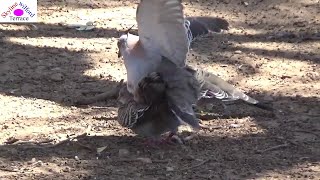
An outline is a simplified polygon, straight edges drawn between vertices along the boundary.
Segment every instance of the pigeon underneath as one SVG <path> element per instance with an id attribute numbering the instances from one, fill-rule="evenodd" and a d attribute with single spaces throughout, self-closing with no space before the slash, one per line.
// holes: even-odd
<path id="1" fill-rule="evenodd" d="M 165 81 L 160 73 L 152 72 L 139 83 L 138 91 L 133 95 L 124 87 L 120 90 L 118 100 L 119 109 L 118 110 L 118 119 L 119 124 L 125 127 L 129 128 L 135 133 L 141 136 L 146 137 L 153 142 L 157 142 L 161 141 L 161 135 L 165 133 L 170 133 L 168 137 L 164 140 L 167 141 L 177 132 L 178 127 L 182 124 L 184 124 L 172 110 L 168 102 L 167 97 L 167 93 L 169 86 Z"/>

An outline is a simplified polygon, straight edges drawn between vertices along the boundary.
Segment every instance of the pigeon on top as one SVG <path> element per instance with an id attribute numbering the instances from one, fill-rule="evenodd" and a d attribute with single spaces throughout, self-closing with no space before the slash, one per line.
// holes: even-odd
<path id="1" fill-rule="evenodd" d="M 133 93 L 137 87 L 138 82 L 149 73 L 154 72 L 155 69 L 164 57 L 174 63 L 178 67 L 186 67 L 186 57 L 189 50 L 190 44 L 195 37 L 213 32 L 219 32 L 223 29 L 228 29 L 229 24 L 226 20 L 218 18 L 204 17 L 190 17 L 184 18 L 183 7 L 180 0 L 141 0 L 136 11 L 136 18 L 138 26 L 138 34 L 139 36 L 128 33 L 122 34 L 117 43 L 119 49 L 118 56 L 123 57 L 125 66 L 127 71 L 127 85 L 129 93 Z"/>

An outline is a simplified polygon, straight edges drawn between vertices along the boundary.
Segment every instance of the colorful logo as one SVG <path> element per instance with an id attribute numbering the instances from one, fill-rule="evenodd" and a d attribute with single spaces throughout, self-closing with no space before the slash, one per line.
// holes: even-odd
<path id="1" fill-rule="evenodd" d="M 0 14 L 1 12 L 0 22 L 11 22 L 15 23 L 20 22 L 36 22 L 37 20 L 37 0 L 23 0 L 16 2 L 9 0 L 4 0 L 0 1 Z"/>

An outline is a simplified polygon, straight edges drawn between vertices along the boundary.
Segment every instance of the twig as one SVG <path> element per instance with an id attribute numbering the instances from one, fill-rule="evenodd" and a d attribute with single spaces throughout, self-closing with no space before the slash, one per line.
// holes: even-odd
<path id="1" fill-rule="evenodd" d="M 320 37 L 317 37 L 307 36 L 300 39 L 302 41 L 315 40 L 320 40 Z"/>
<path id="2" fill-rule="evenodd" d="M 141 160 L 135 159 L 120 159 L 116 161 L 121 162 L 136 162 Z"/>
<path id="3" fill-rule="evenodd" d="M 268 151 L 272 151 L 283 148 L 290 146 L 290 144 L 288 143 L 284 143 L 286 144 L 283 144 L 271 147 L 264 150 L 257 150 L 257 153 L 264 153 Z"/>
<path id="4" fill-rule="evenodd" d="M 5 143 L 5 144 L 10 145 L 15 145 L 28 144 L 32 144 L 39 145 L 49 143 L 55 140 L 51 139 L 49 139 L 41 141 L 28 141 L 16 139 L 15 138 L 10 140 L 6 142 Z"/>
<path id="5" fill-rule="evenodd" d="M 5 142 L 3 143 L 9 145 L 16 143 L 15 142 L 19 141 L 19 139 L 17 139 L 13 137 L 14 138 L 10 138 Z"/>
<path id="6" fill-rule="evenodd" d="M 141 159 L 137 158 L 135 159 L 123 159 L 115 160 L 118 162 L 141 162 Z M 154 163 L 167 163 L 171 161 L 169 160 L 151 160 L 153 164 Z"/>
<path id="7" fill-rule="evenodd" d="M 117 116 L 110 117 L 106 117 L 102 116 L 100 117 L 93 117 L 93 119 L 98 120 L 104 120 L 105 121 L 114 120 L 118 118 Z"/>
<path id="8" fill-rule="evenodd" d="M 86 132 L 84 133 L 83 133 L 79 135 L 75 136 L 71 136 L 66 139 L 63 140 L 58 142 L 58 143 L 47 146 L 49 148 L 57 147 L 58 146 L 64 144 L 68 142 L 71 142 L 72 140 L 87 136 L 87 132 Z"/>
<path id="9" fill-rule="evenodd" d="M 196 113 L 196 117 L 202 120 L 210 120 L 219 118 L 223 118 L 223 116 L 213 113 L 205 113 L 207 114 L 200 113 Z"/>
<path id="10" fill-rule="evenodd" d="M 169 160 L 152 160 L 153 163 L 169 163 L 171 161 Z"/>
<path id="11" fill-rule="evenodd" d="M 304 130 L 294 130 L 291 132 L 299 132 L 304 133 L 311 134 L 315 136 L 320 137 L 320 135 L 316 133 L 310 131 Z"/>
<path id="12" fill-rule="evenodd" d="M 1 171 L 12 172 L 19 172 L 19 170 L 11 169 L 9 169 L 1 167 L 0 168 Z"/>
<path id="13" fill-rule="evenodd" d="M 93 106 L 95 107 L 91 107 L 91 109 L 109 109 L 111 107 L 105 107 Z"/>
<path id="14" fill-rule="evenodd" d="M 84 95 L 89 94 L 99 94 L 104 92 L 101 90 L 84 90 L 86 91 L 83 91 L 80 93 Z"/>
<path id="15" fill-rule="evenodd" d="M 94 103 L 100 101 L 108 99 L 115 98 L 117 97 L 121 88 L 123 84 L 124 80 L 122 79 L 116 87 L 108 91 L 97 95 L 93 97 L 80 99 L 80 100 L 75 102 L 76 105 L 86 105 Z"/>
<path id="16" fill-rule="evenodd" d="M 196 168 L 203 165 L 211 160 L 212 159 L 208 159 L 206 160 L 201 162 L 195 165 L 190 167 L 186 167 L 179 170 L 180 171 L 184 171 Z"/>
<path id="17" fill-rule="evenodd" d="M 97 151 L 96 150 L 96 149 L 89 146 L 83 144 L 78 141 L 77 141 L 74 143 L 80 146 L 93 152 Z"/>
<path id="18" fill-rule="evenodd" d="M 214 126 L 216 127 L 206 125 L 200 124 L 200 128 L 203 129 L 213 130 L 214 129 L 220 129 L 223 127 L 219 126 Z"/>

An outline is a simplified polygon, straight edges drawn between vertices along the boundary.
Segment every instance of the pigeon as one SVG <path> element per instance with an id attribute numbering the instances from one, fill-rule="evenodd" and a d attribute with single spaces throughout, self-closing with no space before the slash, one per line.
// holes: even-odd
<path id="1" fill-rule="evenodd" d="M 138 85 L 140 81 L 152 72 L 160 73 L 163 79 L 168 86 L 166 90 L 166 99 L 169 107 L 176 117 L 180 121 L 189 125 L 195 130 L 199 130 L 199 123 L 194 111 L 193 107 L 197 102 L 199 93 L 200 85 L 193 75 L 186 70 L 186 58 L 189 48 L 192 36 L 190 29 L 190 23 L 184 18 L 183 11 L 183 7 L 180 0 L 141 0 L 137 9 L 138 36 L 128 33 L 121 36 L 118 41 L 119 55 L 123 57 L 125 66 L 127 71 L 127 88 L 129 93 L 133 94 L 134 99 L 138 102 L 139 98 L 137 94 L 139 88 Z"/>
<path id="2" fill-rule="evenodd" d="M 176 115 L 172 110 L 166 98 L 166 92 L 169 86 L 164 80 L 162 75 L 156 72 L 152 72 L 140 81 L 138 86 L 138 90 L 136 94 L 136 100 L 126 87 L 124 87 L 120 90 L 118 98 L 118 119 L 119 124 L 125 127 L 129 128 L 135 133 L 141 136 L 146 137 L 152 142 L 159 142 L 161 135 L 168 132 L 170 133 L 168 138 L 164 139 L 164 142 L 168 141 L 177 131 L 178 127 L 183 123 Z"/>
<path id="3" fill-rule="evenodd" d="M 137 89 L 138 82 L 148 74 L 154 72 L 163 59 L 163 57 L 174 63 L 178 67 L 186 67 L 186 57 L 190 47 L 191 42 L 198 37 L 208 34 L 222 31 L 228 29 L 229 23 L 224 19 L 209 17 L 188 17 L 184 18 L 183 7 L 180 0 L 141 0 L 138 6 L 136 14 L 136 18 L 138 26 L 138 35 L 130 34 L 129 30 L 119 37 L 117 44 L 119 50 L 118 57 L 123 57 L 125 66 L 127 71 L 127 87 L 129 92 L 132 93 Z"/>

